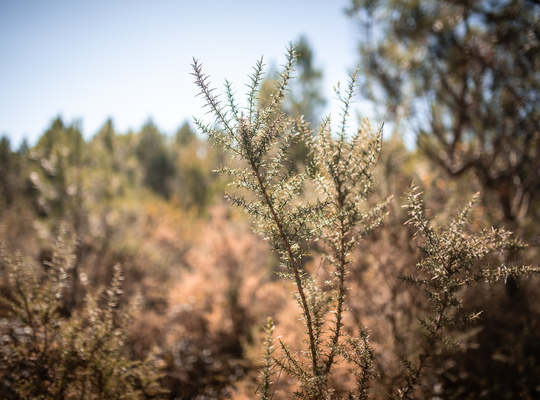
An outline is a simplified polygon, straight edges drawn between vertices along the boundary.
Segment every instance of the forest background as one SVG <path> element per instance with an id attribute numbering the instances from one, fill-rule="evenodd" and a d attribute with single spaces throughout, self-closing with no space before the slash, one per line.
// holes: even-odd
<path id="1" fill-rule="evenodd" d="M 30 272 L 28 290 L 49 284 L 45 278 L 64 253 L 68 267 L 59 275 L 61 304 L 50 319 L 42 319 L 44 332 L 55 332 L 50 338 L 70 337 L 85 361 L 76 379 L 89 382 L 88 399 L 94 390 L 107 390 L 99 370 L 133 370 L 139 378 L 111 375 L 118 382 L 131 381 L 134 396 L 192 399 L 255 398 L 267 316 L 277 321 L 277 335 L 300 347 L 302 330 L 289 284 L 278 276 L 279 260 L 249 228 L 250 222 L 224 199 L 227 181 L 214 172 L 229 156 L 197 133 L 189 120 L 172 135 L 166 134 L 150 119 L 138 130 L 118 131 L 112 118 L 92 137 L 84 138 L 79 122 L 55 117 L 36 143 L 23 142 L 15 149 L 6 135 L 0 141 L 0 238 L 4 255 L 0 277 L 4 302 L 0 312 L 3 365 L 1 390 L 7 398 L 18 398 L 29 391 L 52 390 L 53 382 L 74 361 L 55 353 L 55 339 L 45 344 L 12 309 L 18 298 L 13 264 Z M 384 398 L 400 386 L 401 360 L 422 351 L 422 327 L 418 319 L 432 310 L 422 294 L 398 278 L 410 274 L 421 256 L 403 204 L 412 180 L 421 188 L 435 225 L 445 226 L 474 193 L 481 191 L 480 201 L 470 218 L 475 230 L 492 226 L 513 231 L 528 247 L 508 256 L 523 264 L 535 264 L 539 253 L 540 117 L 540 8 L 534 1 L 459 4 L 443 1 L 413 2 L 397 1 L 350 2 L 342 12 L 361 33 L 356 39 L 360 66 L 358 103 L 370 110 L 359 109 L 355 120 L 366 114 L 385 122 L 383 149 L 374 174 L 373 204 L 394 195 L 384 225 L 361 241 L 348 275 L 347 326 L 368 326 L 379 375 L 370 392 L 376 398 Z M 464 330 L 455 330 L 460 346 L 441 346 L 431 361 L 419 398 L 537 398 L 540 393 L 539 278 L 514 278 L 493 285 L 481 284 L 460 292 L 467 312 L 484 310 L 478 322 Z M 308 37 L 296 39 L 298 56 L 294 81 L 282 111 L 290 115 L 303 115 L 314 131 L 330 99 L 322 85 L 326 71 L 319 66 Z M 110 313 L 86 319 L 85 296 L 117 282 L 119 301 L 109 292 Z M 97 320 L 119 327 L 118 343 L 104 331 L 82 345 L 76 340 Z M 262 105 L 274 85 L 277 67 L 270 65 L 259 96 Z M 290 398 L 295 383 L 283 376 L 274 398 Z M 129 299 L 139 296 L 138 304 L 125 326 L 121 325 Z M 112 351 L 96 356 L 89 348 L 105 341 Z M 349 384 L 345 370 L 335 384 L 337 393 Z M 166 394 L 151 383 L 141 382 L 142 376 L 154 377 Z M 219 65 L 207 65 L 208 73 L 219 77 Z M 248 73 L 261 53 L 241 68 Z M 300 160 L 304 154 L 301 145 L 291 156 Z M 94 309 L 104 307 L 98 295 Z M 95 370 L 89 372 L 89 360 L 95 360 Z M 75 248 L 65 243 L 76 237 Z M 70 329 L 58 333 L 64 322 Z M 39 300 L 39 290 L 30 297 Z M 37 340 L 39 349 L 30 350 Z"/>

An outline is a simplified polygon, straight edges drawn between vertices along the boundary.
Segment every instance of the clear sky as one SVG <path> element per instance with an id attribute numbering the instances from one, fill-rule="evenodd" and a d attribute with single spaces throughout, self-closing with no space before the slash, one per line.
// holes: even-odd
<path id="1" fill-rule="evenodd" d="M 225 76 L 232 82 L 240 95 L 245 92 L 245 84 L 255 62 L 263 55 L 268 66 L 278 66 L 284 62 L 287 44 L 305 34 L 314 52 L 316 66 L 324 71 L 324 93 L 330 101 L 325 112 L 335 112 L 337 105 L 333 98 L 333 88 L 338 81 L 344 83 L 357 62 L 356 40 L 359 31 L 343 11 L 350 0 L 276 0 L 270 1 L 242 0 L 175 0 L 131 1 L 108 0 L 79 1 L 57 0 L 0 0 L 0 135 L 7 135 L 15 148 L 25 136 L 32 146 L 58 114 L 68 123 L 79 119 L 85 137 L 92 137 L 109 117 L 113 119 L 116 130 L 122 133 L 131 129 L 138 130 L 150 117 L 164 133 L 172 134 L 185 121 L 203 115 L 201 99 L 195 97 L 197 90 L 190 74 L 193 57 L 199 59 L 215 86 L 222 88 Z"/>

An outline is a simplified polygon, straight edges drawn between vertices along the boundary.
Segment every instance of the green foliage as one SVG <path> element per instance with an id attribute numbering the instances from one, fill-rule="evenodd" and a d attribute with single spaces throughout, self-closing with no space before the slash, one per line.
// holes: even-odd
<path id="1" fill-rule="evenodd" d="M 69 273 L 74 267 L 75 258 L 74 254 L 75 244 L 73 237 L 64 229 L 59 233 L 54 249 L 52 261 L 48 263 L 45 274 L 41 274 L 23 262 L 21 256 L 13 259 L 2 250 L 3 273 L 9 278 L 9 290 L 2 299 L 9 312 L 0 348 L 2 391 L 7 398 L 32 398 L 55 399 L 69 398 L 86 399 L 103 398 L 110 399 L 155 398 L 164 394 L 157 381 L 160 377 L 155 358 L 151 356 L 145 361 L 131 361 L 126 357 L 124 344 L 130 325 L 135 303 L 126 310 L 121 307 L 121 287 L 122 277 L 120 267 L 116 267 L 110 288 L 89 293 L 86 297 L 84 306 L 68 315 L 65 303 L 72 286 Z"/>
<path id="2" fill-rule="evenodd" d="M 150 120 L 142 129 L 139 135 L 139 141 L 137 146 L 135 152 L 144 169 L 144 182 L 157 193 L 167 198 L 171 195 L 170 182 L 174 175 L 174 162 L 170 153 L 165 145 L 165 139 L 153 123 Z"/>
<path id="3" fill-rule="evenodd" d="M 0 214 L 14 203 L 17 197 L 17 192 L 21 191 L 22 158 L 19 154 L 12 152 L 10 142 L 6 136 L 0 137 Z"/>
<path id="4" fill-rule="evenodd" d="M 173 152 L 175 160 L 175 178 L 172 187 L 172 197 L 182 206 L 190 210 L 196 210 L 199 214 L 203 214 L 207 211 L 207 207 L 212 204 L 217 193 L 221 195 L 223 188 L 223 184 L 219 181 L 219 177 L 210 172 L 219 165 L 221 156 L 216 150 L 211 148 L 207 142 L 199 138 L 189 123 L 185 122 L 179 129 L 176 134 L 173 148 Z"/>
<path id="5" fill-rule="evenodd" d="M 184 122 L 181 127 L 177 130 L 175 137 L 175 141 L 177 145 L 185 146 L 190 144 L 192 141 L 196 139 L 196 136 L 188 122 Z"/>

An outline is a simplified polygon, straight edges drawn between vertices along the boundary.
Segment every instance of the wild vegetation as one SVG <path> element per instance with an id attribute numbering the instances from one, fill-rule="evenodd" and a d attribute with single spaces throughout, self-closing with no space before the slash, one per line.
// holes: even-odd
<path id="1" fill-rule="evenodd" d="M 374 132 L 365 119 L 355 134 L 348 136 L 347 123 L 356 81 L 356 73 L 352 75 L 346 93 L 336 92 L 344 107 L 337 135 L 332 132 L 330 118 L 324 119 L 317 132 L 312 132 L 302 119 L 284 113 L 282 109 L 295 58 L 295 51 L 291 45 L 285 66 L 267 103 L 261 107 L 257 104 L 259 83 L 263 80 L 262 60 L 254 67 L 245 110 L 238 106 L 230 84 L 226 84 L 226 102 L 222 103 L 197 60 L 193 65 L 195 80 L 215 121 L 208 125 L 197 119 L 197 126 L 215 143 L 232 154 L 233 167 L 221 167 L 220 172 L 229 176 L 240 193 L 226 196 L 252 218 L 255 229 L 279 256 L 282 270 L 280 274 L 294 283 L 294 298 L 298 304 L 304 339 L 300 348 L 293 348 L 281 339 L 274 345 L 272 320 L 268 321 L 265 354 L 260 397 L 265 400 L 274 397 L 272 376 L 283 372 L 297 383 L 294 393 L 296 397 L 310 399 L 369 399 L 369 389 L 376 376 L 374 351 L 369 342 L 367 328 L 361 325 L 356 337 L 346 333 L 344 324 L 347 296 L 347 277 L 352 253 L 360 241 L 379 227 L 384 219 L 389 200 L 367 206 L 371 189 L 373 171 L 379 159 L 382 131 Z M 432 315 L 420 318 L 426 341 L 414 362 L 407 358 L 403 360 L 405 367 L 401 381 L 390 397 L 411 398 L 423 384 L 423 373 L 438 344 L 449 344 L 453 340 L 445 334 L 446 328 L 474 321 L 480 313 L 459 314 L 464 302 L 457 296 L 459 291 L 480 281 L 491 283 L 540 271 L 535 267 L 503 262 L 503 258 L 492 264 L 493 256 L 515 251 L 524 247 L 504 230 L 490 229 L 474 234 L 466 229 L 473 200 L 444 228 L 433 227 L 426 216 L 418 189 L 412 186 L 408 197 L 409 221 L 420 240 L 417 270 L 401 279 L 420 288 L 432 304 Z M 334 368 L 343 364 L 348 365 L 348 372 L 355 377 L 355 384 L 348 388 L 335 383 Z M 301 139 L 309 151 L 303 167 L 288 158 L 289 150 Z M 320 253 L 320 264 L 311 272 L 307 260 L 315 254 Z M 319 273 L 327 279 L 317 283 Z"/>
<path id="2" fill-rule="evenodd" d="M 245 100 L 237 97 L 233 83 L 226 81 L 223 94 L 213 87 L 200 62 L 194 60 L 193 75 L 206 105 L 207 117 L 196 119 L 197 131 L 185 122 L 172 137 L 166 135 L 150 120 L 138 131 L 118 133 L 110 119 L 94 137 L 85 140 L 78 125 L 56 118 L 35 145 L 12 149 L 7 137 L 0 140 L 0 286 L 0 391 L 5 399 L 35 398 L 308 399 L 450 398 L 535 399 L 540 395 L 540 302 L 538 298 L 538 221 L 536 125 L 526 123 L 525 110 L 534 122 L 537 105 L 505 85 L 512 67 L 489 64 L 502 85 L 491 89 L 513 97 L 519 119 L 511 124 L 504 104 L 481 105 L 485 98 L 466 95 L 471 79 L 465 79 L 465 97 L 494 118 L 499 115 L 506 120 L 481 123 L 482 112 L 461 120 L 451 112 L 459 102 L 454 89 L 464 82 L 445 74 L 436 91 L 431 130 L 418 130 L 418 147 L 408 150 L 400 134 L 406 120 L 419 121 L 418 109 L 393 109 L 394 100 L 376 100 L 388 112 L 385 125 L 374 126 L 365 118 L 356 125 L 355 93 L 375 77 L 379 63 L 411 62 L 410 77 L 384 76 L 370 82 L 398 90 L 399 83 L 422 86 L 432 65 L 415 63 L 414 40 L 418 39 L 398 16 L 392 20 L 405 43 L 401 60 L 392 59 L 381 41 L 375 62 L 363 64 L 337 92 L 343 113 L 318 120 L 320 71 L 315 66 L 306 39 L 288 49 L 282 70 L 266 75 L 262 59 L 254 67 Z M 435 1 L 424 4 L 441 6 L 439 13 L 426 13 L 426 5 L 415 2 L 395 8 L 415 18 L 435 39 L 421 36 L 437 55 L 447 46 L 463 43 L 485 55 L 480 26 L 473 26 L 465 36 L 451 31 L 470 16 L 463 7 Z M 372 24 L 386 2 L 352 2 L 350 14 Z M 503 22 L 497 33 L 511 54 L 522 40 L 535 47 L 538 35 L 510 36 Z M 502 174 L 504 163 L 489 160 L 518 152 L 521 157 L 511 172 L 513 179 L 498 179 L 485 168 Z M 486 20 L 487 32 L 497 25 L 498 10 L 475 8 L 475 24 Z M 536 77 L 527 48 L 520 58 L 508 58 Z M 527 25 L 539 10 L 527 2 L 534 15 L 516 13 L 516 21 Z M 484 71 L 481 58 L 467 71 Z M 478 124 L 486 128 L 484 136 L 476 138 Z M 513 130 L 531 128 L 522 138 Z M 452 125 L 454 115 L 463 125 Z M 464 167 L 456 174 L 455 162 Z"/>

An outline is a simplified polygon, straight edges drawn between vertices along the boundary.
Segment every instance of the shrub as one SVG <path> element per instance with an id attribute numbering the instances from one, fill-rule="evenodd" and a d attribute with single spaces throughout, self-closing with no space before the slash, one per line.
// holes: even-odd
<path id="1" fill-rule="evenodd" d="M 211 85 L 199 62 L 195 60 L 193 66 L 196 83 L 214 121 L 208 124 L 196 119 L 199 129 L 220 147 L 231 154 L 233 163 L 218 170 L 231 178 L 235 191 L 226 197 L 252 217 L 255 231 L 262 235 L 281 260 L 281 275 L 293 281 L 304 337 L 302 348 L 294 349 L 282 340 L 274 338 L 272 321 L 268 323 L 259 394 L 260 399 L 272 399 L 282 371 L 296 382 L 295 397 L 307 399 L 365 399 L 369 397 L 369 388 L 377 373 L 374 368 L 374 352 L 370 345 L 368 330 L 361 325 L 355 335 L 344 330 L 344 318 L 348 293 L 346 279 L 353 252 L 362 238 L 367 236 L 383 222 L 389 199 L 379 204 L 370 204 L 371 178 L 381 150 L 381 129 L 373 130 L 365 119 L 355 134 L 347 135 L 349 111 L 357 77 L 354 72 L 343 95 L 338 88 L 337 94 L 344 107 L 337 133 L 333 132 L 330 118 L 324 119 L 315 135 L 301 117 L 295 118 L 284 113 L 282 105 L 291 79 L 296 55 L 292 45 L 288 50 L 286 63 L 268 102 L 259 103 L 259 89 L 264 76 L 262 59 L 256 64 L 248 90 L 246 106 L 240 106 L 235 98 L 232 85 L 226 81 L 224 103 Z M 390 395 L 395 398 L 411 398 L 423 384 L 423 374 L 437 346 L 452 342 L 446 334 L 447 327 L 473 321 L 479 314 L 463 316 L 458 313 L 462 306 L 458 291 L 479 281 L 491 282 L 538 271 L 535 267 L 495 262 L 491 256 L 523 247 L 503 230 L 490 230 L 475 234 L 467 230 L 467 216 L 472 203 L 446 228 L 432 228 L 423 210 L 418 189 L 412 187 L 408 200 L 410 222 L 417 231 L 421 256 L 417 264 L 417 272 L 402 279 L 420 288 L 431 302 L 433 313 L 421 319 L 426 343 L 415 361 L 405 360 L 401 388 Z M 310 152 L 303 165 L 295 165 L 295 160 L 287 155 L 298 140 L 305 140 Z M 347 366 L 356 383 L 345 388 L 337 384 L 335 376 L 338 364 Z M 309 260 L 315 249 L 324 255 L 319 268 L 324 269 L 331 278 L 321 283 Z"/>
<path id="2" fill-rule="evenodd" d="M 135 301 L 126 309 L 120 306 L 122 274 L 119 266 L 115 267 L 114 274 L 110 287 L 106 290 L 98 290 L 87 295 L 83 307 L 72 311 L 65 309 L 65 299 L 71 287 L 70 273 L 74 266 L 75 241 L 65 229 L 61 229 L 54 247 L 53 257 L 45 273 L 35 270 L 22 261 L 22 255 L 12 258 L 2 247 L 3 271 L 9 282 L 8 289 L 2 300 L 8 310 L 8 317 L 3 319 L 0 352 L 1 363 L 0 372 L 2 392 L 7 399 L 28 398 L 59 399 L 67 398 L 96 399 L 156 398 L 164 394 L 158 382 L 160 377 L 155 356 L 143 361 L 132 361 L 127 357 L 123 343 L 127 335 L 135 305 Z"/>

